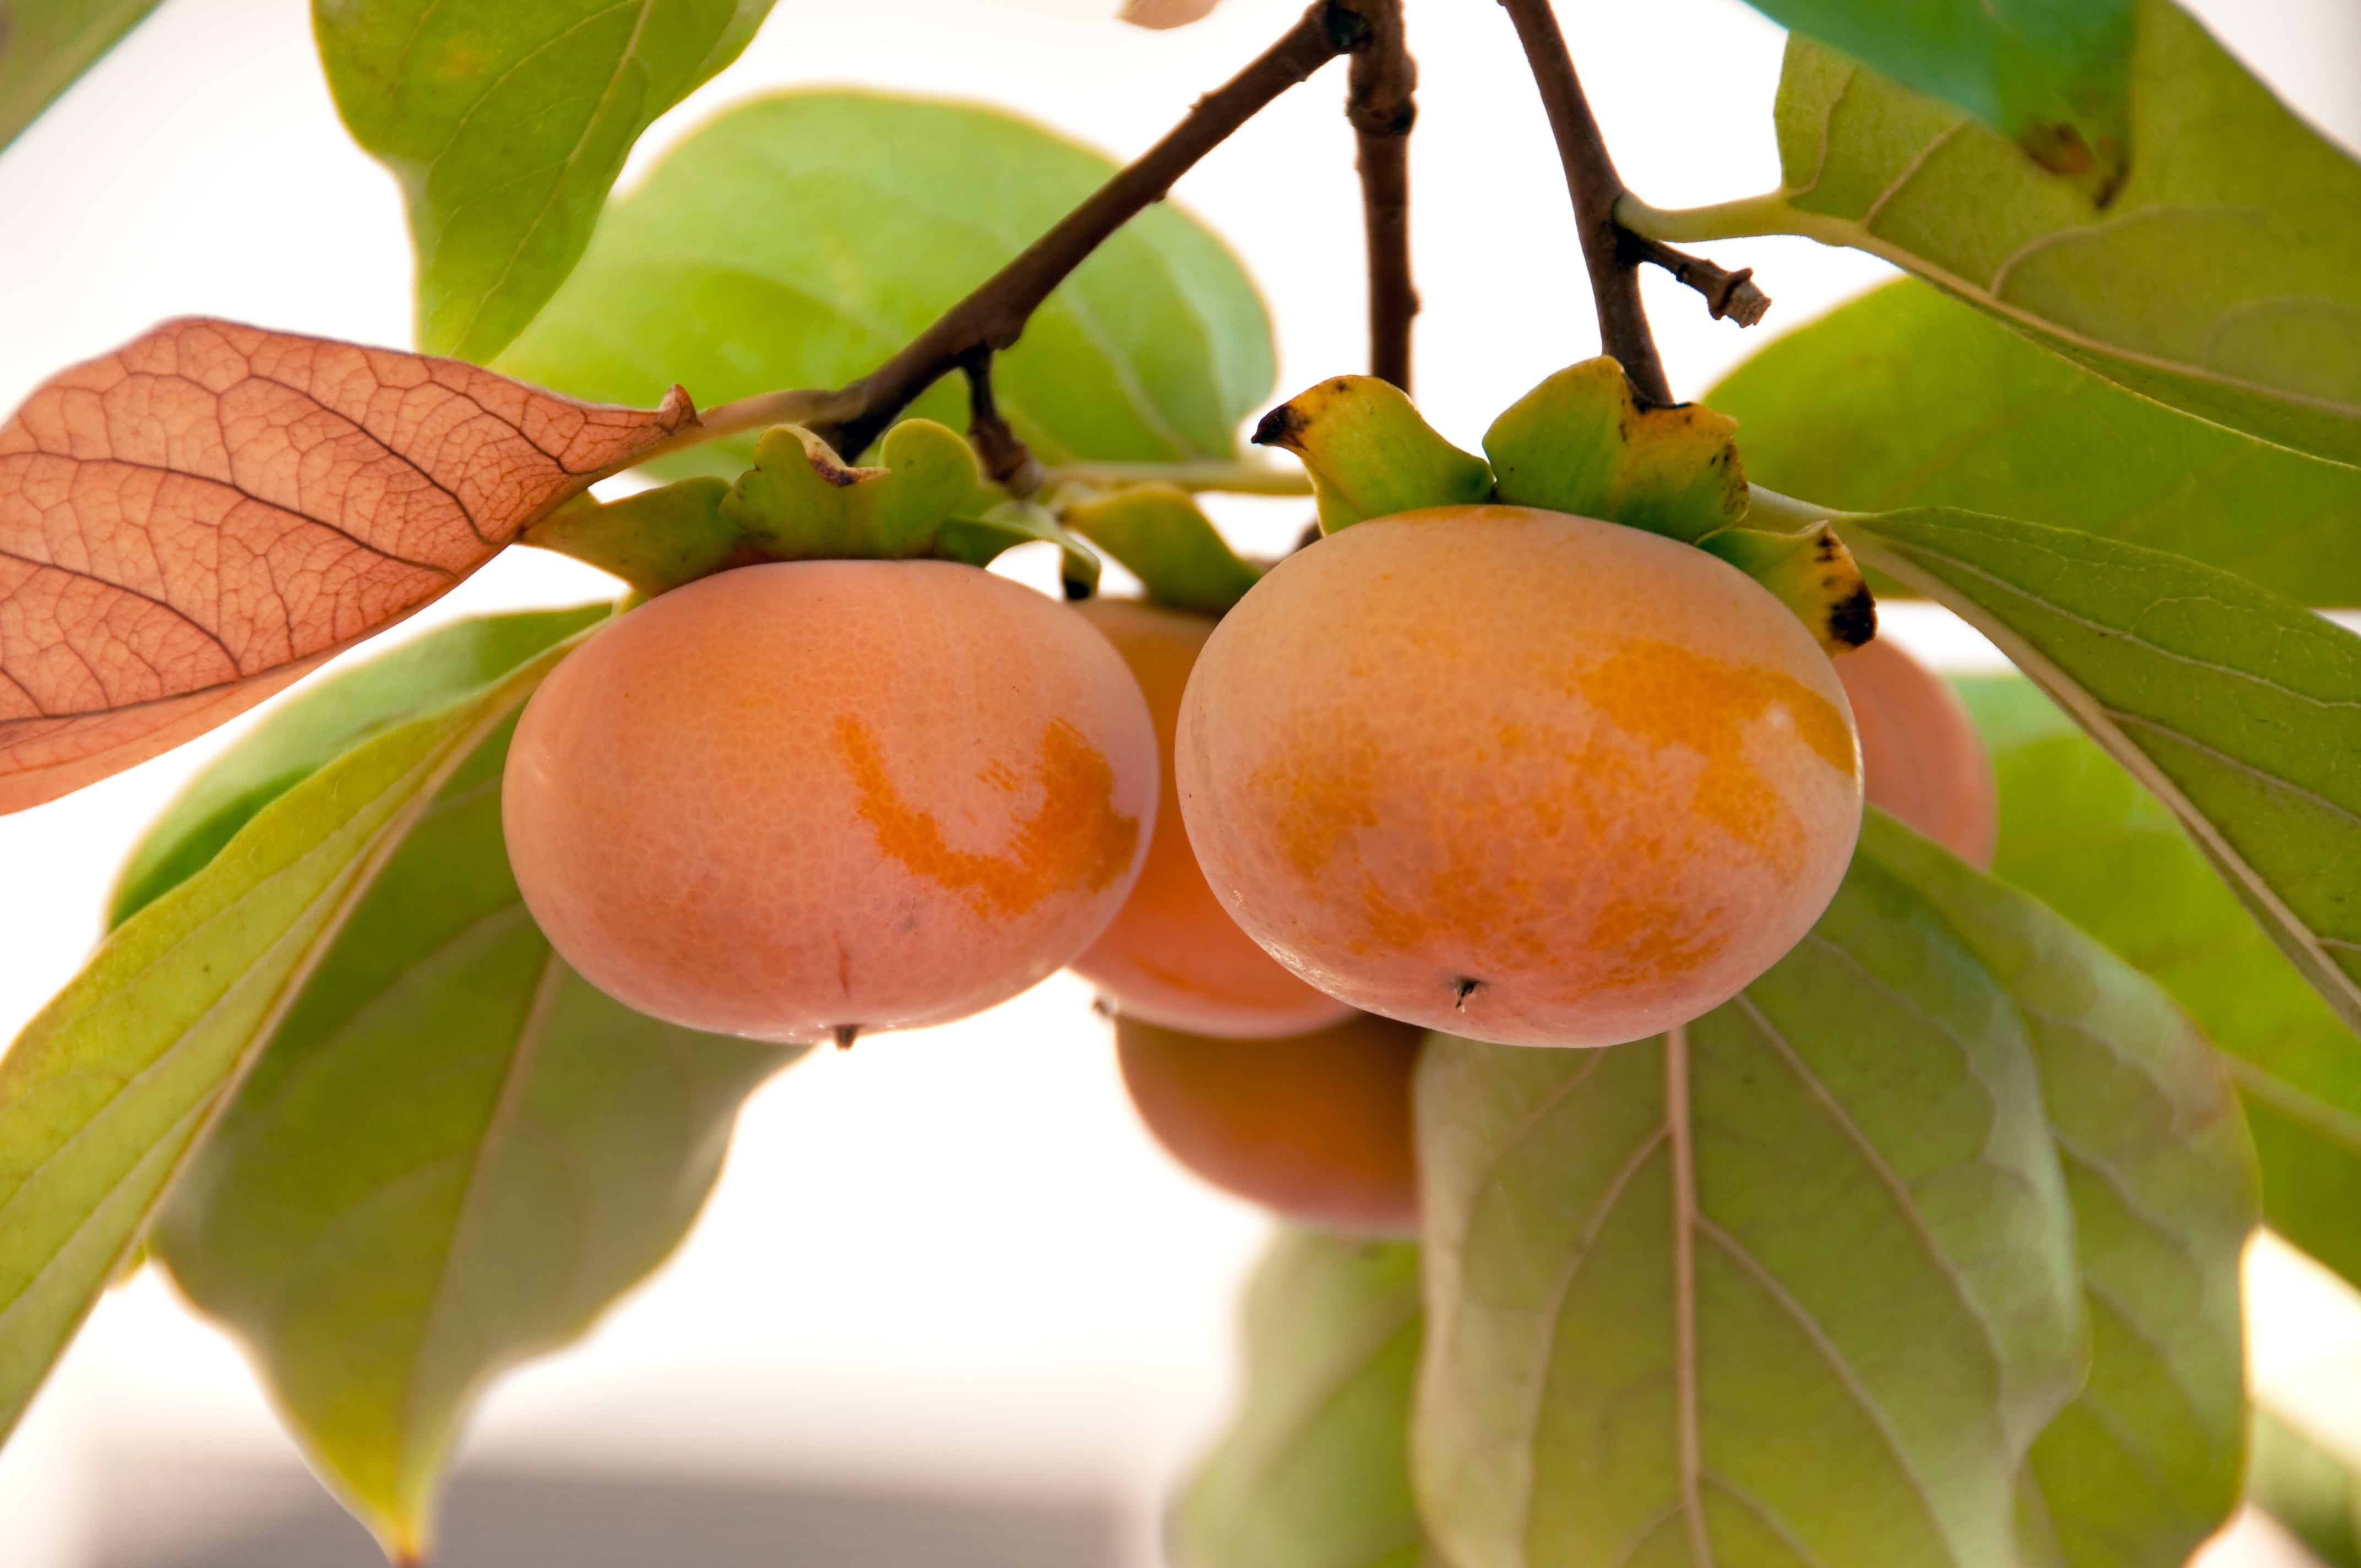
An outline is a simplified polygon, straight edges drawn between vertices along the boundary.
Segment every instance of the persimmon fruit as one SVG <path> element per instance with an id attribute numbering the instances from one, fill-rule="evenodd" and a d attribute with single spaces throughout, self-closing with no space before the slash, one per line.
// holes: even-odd
<path id="1" fill-rule="evenodd" d="M 1752 579 L 1700 549 L 1640 530 L 1533 509 L 1478 504 L 1415 511 L 1352 525 L 1280 563 L 1224 619 L 1201 655 L 1182 705 L 1175 751 L 1178 793 L 1190 839 L 1214 894 L 1250 936 L 1310 984 L 1368 1012 L 1501 1044 L 1596 1046 L 1640 1038 L 1695 1017 L 1733 995 L 1800 940 L 1834 894 L 1857 837 L 1861 806 L 1859 752 L 1841 683 L 1803 622 Z"/>
<path id="2" fill-rule="evenodd" d="M 1174 796 L 1171 757 L 1175 727 L 1190 672 L 1215 623 L 1211 618 L 1123 599 L 1086 600 L 1075 609 L 1107 638 L 1138 681 L 1156 728 L 1161 762 L 1161 790 L 1154 830 L 1140 877 L 1111 925 L 1070 967 L 1093 983 L 1127 1017 L 1196 1034 L 1234 1037 L 1292 1036 L 1341 1021 L 1354 1009 L 1308 985 L 1272 959 L 1236 926 L 1207 884 L 1187 837 Z"/>
<path id="3" fill-rule="evenodd" d="M 1297 1220 L 1361 1234 L 1410 1235 L 1417 1232 L 1418 1200 L 1411 1082 L 1424 1030 L 1389 1019 L 1352 1013 L 1326 1028 L 1289 1038 L 1249 1040 L 1193 1035 L 1117 1015 L 1116 1035 L 1120 1065 L 1132 1102 L 1157 1140 L 1183 1166 L 1217 1187 Z"/>
<path id="4" fill-rule="evenodd" d="M 1096 937 L 1130 891 L 1153 830 L 1159 777 L 1153 729 L 1137 685 L 1105 640 L 1054 600 L 972 567 L 941 562 L 845 560 L 752 565 L 693 582 L 626 614 L 559 665 L 525 707 L 507 762 L 502 812 L 510 856 L 528 905 L 560 953 L 595 984 L 634 1008 L 686 1026 L 784 1042 L 950 1021 L 1014 995 L 1064 964 Z"/>
<path id="5" fill-rule="evenodd" d="M 1996 849 L 1998 804 L 1994 772 L 1970 714 L 1952 687 L 1891 641 L 1878 641 L 1837 658 L 1834 664 L 1847 692 L 1860 738 L 1866 799 L 1974 865 L 1988 869 Z"/>

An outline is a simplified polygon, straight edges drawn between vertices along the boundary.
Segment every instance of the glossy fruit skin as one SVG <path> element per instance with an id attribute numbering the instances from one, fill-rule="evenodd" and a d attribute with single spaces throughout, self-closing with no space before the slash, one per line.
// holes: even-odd
<path id="1" fill-rule="evenodd" d="M 1633 529 L 1537 510 L 1481 505 L 1412 512 L 1351 526 L 1282 562 L 1224 620 L 1202 652 L 1181 708 L 1176 771 L 1185 824 L 1211 886 L 1246 931 L 1303 979 L 1365 1010 L 1495 1043 L 1588 1047 L 1641 1038 L 1697 1016 L 1739 992 L 1803 938 L 1841 882 L 1860 825 L 1859 755 L 1840 682 L 1802 622 L 1752 579 L 1695 547 Z"/>
<path id="2" fill-rule="evenodd" d="M 975 568 L 939 562 L 821 561 L 752 566 L 704 578 L 631 610 L 567 659 L 534 695 L 520 721 L 505 773 L 503 811 L 508 850 L 528 905 L 561 954 L 593 982 L 634 1008 L 697 1029 L 785 1041 L 950 1021 L 1013 996 L 1060 967 L 1095 938 L 1130 891 L 1153 828 L 1158 772 L 1153 729 L 1137 685 L 1103 638 L 1053 600 Z"/>
<path id="3" fill-rule="evenodd" d="M 1324 1029 L 1290 1038 L 1249 1040 L 1195 1036 L 1117 1015 L 1116 1035 L 1120 1065 L 1134 1105 L 1159 1143 L 1183 1166 L 1219 1188 L 1299 1221 L 1359 1235 L 1410 1236 L 1417 1234 L 1419 1210 L 1411 1084 L 1424 1030 L 1366 1014 L 1353 1014 Z"/>
<path id="4" fill-rule="evenodd" d="M 1834 666 L 1846 689 L 1860 736 L 1866 799 L 1981 869 L 1989 869 L 1996 848 L 1998 803 L 1994 772 L 1970 714 L 1952 686 L 1890 641 L 1880 640 L 1837 658 Z"/>
<path id="5" fill-rule="evenodd" d="M 1191 670 L 1215 623 L 1208 618 L 1122 599 L 1092 599 L 1074 608 L 1114 645 L 1139 684 L 1155 724 L 1161 762 L 1161 794 L 1147 861 L 1130 895 L 1111 925 L 1071 967 L 1103 991 L 1126 1017 L 1196 1034 L 1237 1038 L 1290 1036 L 1319 1029 L 1351 1015 L 1354 1009 L 1298 980 L 1239 929 L 1208 886 L 1189 842 L 1175 797 L 1171 757 L 1179 710 Z"/>

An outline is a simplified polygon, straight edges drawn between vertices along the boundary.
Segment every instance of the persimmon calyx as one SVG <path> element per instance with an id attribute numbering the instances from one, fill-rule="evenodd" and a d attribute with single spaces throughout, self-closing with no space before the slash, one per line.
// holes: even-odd
<path id="1" fill-rule="evenodd" d="M 1087 492 L 1067 499 L 1059 517 L 1064 526 L 1106 552 L 1140 579 L 1148 601 L 1164 607 L 1217 618 L 1238 601 L 1260 578 L 1261 571 L 1234 552 L 1188 492 L 1170 484 L 1143 484 L 1104 494 Z"/>
<path id="2" fill-rule="evenodd" d="M 529 531 L 522 542 L 579 558 L 621 577 L 642 597 L 659 594 L 732 567 L 798 560 L 936 558 L 982 566 L 1015 544 L 1042 540 L 1060 545 L 1069 597 L 1084 598 L 1095 589 L 1101 565 L 1090 550 L 1038 506 L 999 500 L 1000 492 L 984 482 L 974 452 L 959 434 L 931 421 L 912 419 L 896 425 L 884 437 L 875 466 L 849 466 L 819 435 L 796 424 L 773 426 L 757 442 L 755 465 L 730 485 L 711 477 L 687 479 L 603 504 L 583 498 Z"/>
<path id="3" fill-rule="evenodd" d="M 1736 421 L 1697 403 L 1641 408 L 1620 365 L 1612 357 L 1599 356 L 1555 372 L 1502 413 L 1487 433 L 1483 444 L 1498 479 L 1498 500 L 1611 521 L 1696 543 L 1709 534 L 1738 523 L 1749 509 L 1749 492 L 1734 442 Z"/>
<path id="4" fill-rule="evenodd" d="M 1301 460 L 1312 481 L 1322 531 L 1327 534 L 1359 521 L 1425 508 L 1481 502 L 1492 497 L 1493 473 L 1483 459 L 1456 448 L 1433 429 L 1401 390 L 1377 378 L 1353 375 L 1329 378 L 1270 411 L 1259 423 L 1252 439 L 1257 444 L 1282 447 Z"/>
<path id="5" fill-rule="evenodd" d="M 1864 576 L 1847 546 L 1825 520 L 1787 533 L 1751 528 L 1726 528 L 1697 541 L 1698 546 L 1752 576 L 1798 616 L 1832 657 L 1866 644 L 1876 636 L 1876 606 Z"/>

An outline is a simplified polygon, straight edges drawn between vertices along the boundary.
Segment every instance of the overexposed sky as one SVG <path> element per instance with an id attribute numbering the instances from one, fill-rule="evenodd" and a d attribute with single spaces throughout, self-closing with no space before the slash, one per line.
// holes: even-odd
<path id="1" fill-rule="evenodd" d="M 575 1352 L 515 1376 L 492 1398 L 479 1439 L 489 1451 L 760 1473 L 936 1476 L 952 1484 L 1116 1492 L 1134 1501 L 1137 1561 L 1148 1563 L 1157 1486 L 1224 1409 L 1234 1285 L 1260 1239 L 1261 1220 L 1178 1173 L 1136 1128 L 1082 986 L 1061 979 L 981 1019 L 797 1067 L 752 1105 L 723 1189 L 683 1256 Z M 171 0 L 0 159 L 0 405 L 168 315 L 198 312 L 367 342 L 408 342 L 410 263 L 396 188 L 342 133 L 319 77 L 302 0 Z M 1597 344 L 1554 149 L 1494 0 L 1410 0 L 1411 39 L 1423 69 L 1413 170 L 1421 400 L 1444 433 L 1471 446 L 1498 408 Z M 1290 23 L 1297 0 L 1233 0 L 1202 27 L 1150 35 L 1112 22 L 1113 0 L 783 0 L 744 59 L 649 133 L 634 168 L 694 121 L 768 87 L 851 82 L 1004 104 L 1120 157 L 1136 153 Z M 70 1568 L 82 1507 L 104 1508 L 103 1457 L 128 1442 L 284 1453 L 233 1351 L 183 1315 L 151 1277 L 112 1298 L 0 1467 L 0 1556 L 19 1568 Z M 1782 35 L 1738 0 L 1562 0 L 1576 55 L 1627 181 L 1660 206 L 1719 200 L 1776 183 L 1769 122 Z M 1231 241 L 1267 291 L 1279 325 L 1282 395 L 1364 359 L 1359 218 L 1339 66 L 1293 93 L 1182 181 L 1178 197 Z M 236 729 L 53 805 L 0 820 L 0 1039 L 8 1038 L 80 964 L 96 934 L 107 881 L 140 827 Z M 2361 146 L 2361 0 L 2210 0 L 2194 7 L 2325 129 Z M 1725 265 L 1752 264 L 1776 303 L 1763 334 L 1795 324 L 1885 275 L 1882 263 L 1795 239 L 1712 247 Z M 1750 338 L 1653 273 L 1648 297 L 1676 391 L 1693 396 L 1748 350 Z M 587 567 L 516 551 L 432 614 L 580 600 L 609 591 Z M 1300 525 L 1301 502 L 1233 514 L 1274 544 Z M 1905 624 L 1905 639 L 1952 648 L 1938 618 Z"/>

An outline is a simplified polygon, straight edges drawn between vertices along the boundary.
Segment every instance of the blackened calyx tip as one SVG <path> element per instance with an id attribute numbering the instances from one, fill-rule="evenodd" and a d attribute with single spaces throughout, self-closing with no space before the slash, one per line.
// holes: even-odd
<path id="1" fill-rule="evenodd" d="M 1300 437 L 1307 422 L 1304 415 L 1290 403 L 1281 405 L 1270 411 L 1258 423 L 1251 439 L 1254 444 L 1281 447 L 1295 450 L 1300 448 Z"/>

